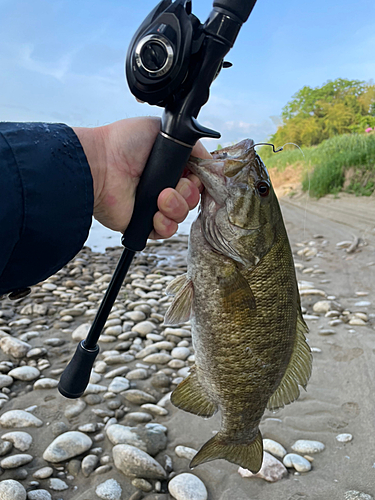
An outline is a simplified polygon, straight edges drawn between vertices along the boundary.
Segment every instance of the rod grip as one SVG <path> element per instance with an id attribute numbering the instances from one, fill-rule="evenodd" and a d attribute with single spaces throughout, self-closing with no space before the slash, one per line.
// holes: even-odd
<path id="1" fill-rule="evenodd" d="M 192 146 L 186 146 L 164 136 L 159 133 L 153 147 L 149 157 L 137 188 L 133 215 L 129 224 L 122 238 L 122 242 L 125 247 L 133 251 L 140 251 L 144 249 L 148 237 L 153 227 L 153 216 L 158 211 L 157 200 L 161 191 L 168 187 L 176 187 L 185 166 L 192 150 Z"/>
<path id="2" fill-rule="evenodd" d="M 99 347 L 97 344 L 94 349 L 85 349 L 83 340 L 78 345 L 74 355 L 62 374 L 58 385 L 58 389 L 61 394 L 67 398 L 72 399 L 79 398 L 85 391 L 89 381 L 92 367 L 96 357 L 99 352 Z"/>

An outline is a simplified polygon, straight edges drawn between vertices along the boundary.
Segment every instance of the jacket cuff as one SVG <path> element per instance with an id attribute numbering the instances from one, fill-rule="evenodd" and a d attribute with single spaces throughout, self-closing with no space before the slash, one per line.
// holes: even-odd
<path id="1" fill-rule="evenodd" d="M 0 295 L 11 291 L 38 283 L 58 271 L 78 253 L 87 238 L 92 221 L 93 207 L 93 182 L 89 165 L 80 142 L 71 128 L 63 124 L 27 123 L 0 123 L 0 134 L 3 143 L 7 144 L 9 149 L 7 153 L 8 162 L 6 166 L 12 174 L 15 185 L 10 185 L 8 189 L 16 189 L 19 194 L 9 197 L 17 206 L 6 206 L 7 211 L 19 225 L 16 234 L 12 234 L 13 242 L 4 266 L 0 261 Z"/>

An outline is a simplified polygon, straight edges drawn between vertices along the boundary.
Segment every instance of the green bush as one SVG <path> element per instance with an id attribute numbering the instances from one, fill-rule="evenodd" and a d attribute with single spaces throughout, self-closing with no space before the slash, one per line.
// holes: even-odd
<path id="1" fill-rule="evenodd" d="M 306 171 L 302 184 L 303 190 L 307 191 L 309 189 L 311 195 L 319 198 L 329 193 L 337 193 L 342 189 L 345 177 L 345 172 L 352 167 L 356 167 L 357 177 L 368 178 L 364 185 L 360 182 L 354 182 L 349 186 L 348 191 L 358 194 L 362 194 L 371 195 L 374 189 L 374 185 L 371 178 L 375 173 L 375 134 L 346 134 L 334 137 L 323 142 L 315 148 L 313 165 L 315 169 L 309 175 Z"/>
<path id="2" fill-rule="evenodd" d="M 268 168 L 276 168 L 282 172 L 289 165 L 302 166 L 304 170 L 302 185 L 303 191 L 309 191 L 310 195 L 319 198 L 329 193 L 336 194 L 342 190 L 344 183 L 346 171 L 354 167 L 354 174 L 350 183 L 346 190 L 351 193 L 369 196 L 375 191 L 375 133 L 369 134 L 346 134 L 327 139 L 317 146 L 302 148 L 303 154 L 297 148 L 287 145 L 284 151 L 274 154 L 271 147 L 264 146 L 260 149 L 259 154 Z"/>

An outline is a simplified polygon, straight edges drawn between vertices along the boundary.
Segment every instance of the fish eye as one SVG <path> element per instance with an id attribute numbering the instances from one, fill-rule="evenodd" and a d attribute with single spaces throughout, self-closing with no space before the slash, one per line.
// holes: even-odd
<path id="1" fill-rule="evenodd" d="M 267 197 L 269 194 L 270 190 L 270 186 L 268 182 L 264 181 L 260 181 L 257 185 L 256 188 L 258 192 L 261 197 Z"/>

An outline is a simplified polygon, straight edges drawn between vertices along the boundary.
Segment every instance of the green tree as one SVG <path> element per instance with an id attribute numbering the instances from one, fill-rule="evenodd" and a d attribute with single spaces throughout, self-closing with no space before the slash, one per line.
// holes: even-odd
<path id="1" fill-rule="evenodd" d="M 282 110 L 282 122 L 277 131 L 270 139 L 279 146 L 287 142 L 294 142 L 300 146 L 311 146 L 316 145 L 328 138 L 346 133 L 362 132 L 369 126 L 375 126 L 375 85 L 371 82 L 367 83 L 359 80 L 349 80 L 340 78 L 333 81 L 329 81 L 320 87 L 313 88 L 306 86 L 301 89 L 294 95 L 292 100 Z"/>

